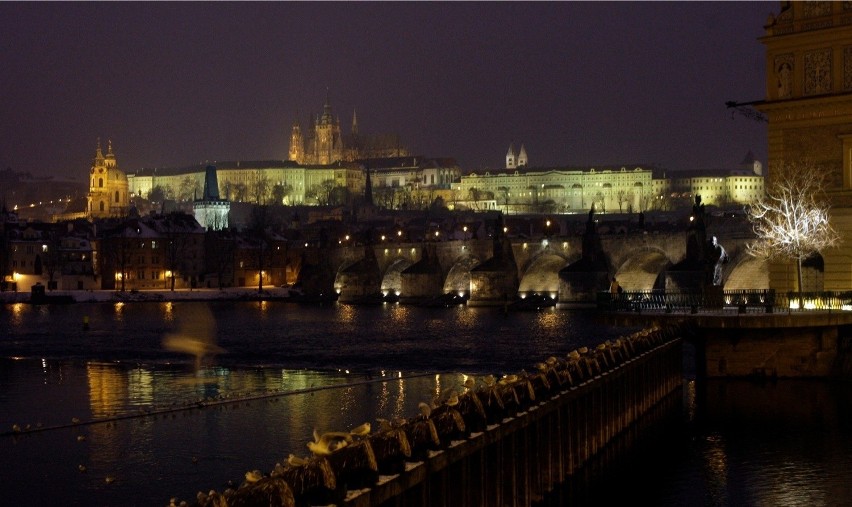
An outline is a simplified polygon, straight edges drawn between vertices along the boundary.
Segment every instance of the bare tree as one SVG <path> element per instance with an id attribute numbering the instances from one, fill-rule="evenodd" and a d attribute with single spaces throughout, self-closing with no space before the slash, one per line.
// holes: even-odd
<path id="1" fill-rule="evenodd" d="M 377 187 L 373 189 L 373 195 L 374 203 L 378 206 L 385 209 L 395 209 L 396 203 L 396 193 L 394 188 L 390 187 Z"/>
<path id="2" fill-rule="evenodd" d="M 248 193 L 248 186 L 244 183 L 240 182 L 233 184 L 230 188 L 230 190 L 233 194 L 233 199 L 239 202 L 243 202 L 247 201 Z"/>
<path id="3" fill-rule="evenodd" d="M 504 208 L 504 212 L 508 214 L 508 205 L 510 198 L 510 191 L 508 187 L 504 186 L 501 186 L 497 188 L 499 200 L 503 202 Z"/>
<path id="4" fill-rule="evenodd" d="M 752 255 L 770 259 L 783 258 L 796 260 L 800 308 L 802 287 L 802 261 L 815 254 L 836 245 L 841 239 L 830 223 L 829 204 L 825 194 L 826 173 L 809 161 L 784 162 L 772 167 L 765 195 L 746 208 L 757 240 L 749 245 L 749 251 Z"/>
<path id="5" fill-rule="evenodd" d="M 276 183 L 272 188 L 272 195 L 273 203 L 277 205 L 283 205 L 287 197 L 291 195 L 293 191 L 293 187 L 289 184 L 285 183 Z"/>
<path id="6" fill-rule="evenodd" d="M 259 206 L 257 205 L 252 208 L 248 232 L 252 240 L 256 242 L 257 248 L 256 252 L 257 258 L 258 280 L 258 293 L 262 293 L 263 289 L 263 277 L 265 266 L 265 251 L 267 248 L 267 240 L 268 230 L 271 220 L 268 206 Z"/>
<path id="7" fill-rule="evenodd" d="M 199 190 L 198 181 L 192 175 L 186 175 L 180 182 L 178 193 L 178 200 L 186 202 L 187 201 L 192 201 L 197 195 Z"/>
<path id="8" fill-rule="evenodd" d="M 255 177 L 251 185 L 251 191 L 254 204 L 261 205 L 265 205 L 269 204 L 271 186 L 271 181 L 260 171 L 256 171 Z"/>
<path id="9" fill-rule="evenodd" d="M 160 203 L 169 197 L 170 188 L 160 185 L 155 185 L 151 190 L 148 195 L 148 200 L 153 202 Z"/>
<path id="10" fill-rule="evenodd" d="M 335 186 L 333 179 L 327 179 L 316 185 L 311 186 L 306 192 L 306 197 L 313 199 L 321 206 L 326 206 L 331 204 L 332 192 Z"/>

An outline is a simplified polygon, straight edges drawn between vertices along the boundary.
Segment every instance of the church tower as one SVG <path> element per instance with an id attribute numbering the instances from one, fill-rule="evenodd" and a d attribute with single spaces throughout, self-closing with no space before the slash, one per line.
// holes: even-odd
<path id="1" fill-rule="evenodd" d="M 314 130 L 314 134 L 312 142 L 312 160 L 308 160 L 307 163 L 323 165 L 328 165 L 343 159 L 343 147 L 339 119 L 334 118 L 328 98 L 327 96 L 322 115 L 315 120 Z"/>
<path id="2" fill-rule="evenodd" d="M 517 161 L 513 142 L 510 146 L 508 151 L 506 155 L 506 169 L 515 169 L 517 166 Z"/>
<path id="3" fill-rule="evenodd" d="M 518 155 L 517 162 L 517 167 L 523 167 L 527 166 L 528 162 L 528 159 L 526 151 L 524 145 L 522 144 Z"/>
<path id="4" fill-rule="evenodd" d="M 289 154 L 289 160 L 301 164 L 304 162 L 304 143 L 300 127 L 298 122 L 294 122 L 291 132 Z"/>
<path id="5" fill-rule="evenodd" d="M 110 140 L 108 144 L 108 151 L 104 156 L 99 140 L 90 173 L 90 187 L 88 195 L 88 218 L 90 219 L 125 216 L 129 208 L 128 182 L 126 175 L 117 168 L 116 158 Z"/>

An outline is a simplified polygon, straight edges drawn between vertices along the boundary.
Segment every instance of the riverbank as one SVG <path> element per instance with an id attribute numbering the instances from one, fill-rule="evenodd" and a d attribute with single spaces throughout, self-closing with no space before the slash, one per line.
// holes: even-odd
<path id="1" fill-rule="evenodd" d="M 277 300 L 289 299 L 296 294 L 288 288 L 269 286 L 264 286 L 261 292 L 256 288 L 242 287 L 218 289 L 205 289 L 147 290 L 116 291 L 112 290 L 60 290 L 47 292 L 48 302 L 53 298 L 79 303 L 88 302 L 102 302 L 106 303 L 123 302 L 156 302 L 179 301 L 216 301 Z M 0 303 L 4 304 L 25 303 L 32 303 L 31 292 L 20 292 L 5 291 L 0 293 Z"/>

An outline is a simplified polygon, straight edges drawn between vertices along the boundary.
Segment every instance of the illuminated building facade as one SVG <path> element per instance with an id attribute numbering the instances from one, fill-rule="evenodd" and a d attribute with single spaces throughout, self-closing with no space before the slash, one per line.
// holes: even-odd
<path id="1" fill-rule="evenodd" d="M 118 169 L 111 141 L 109 141 L 107 155 L 103 154 L 99 140 L 96 152 L 90 172 L 90 185 L 87 199 L 88 203 L 87 209 L 88 219 L 92 219 L 125 216 L 127 215 L 129 208 L 128 180 L 126 175 Z"/>
<path id="2" fill-rule="evenodd" d="M 754 201 L 764 194 L 764 182 L 761 163 L 749 152 L 735 170 L 667 171 L 653 167 L 635 165 L 590 167 L 564 167 L 540 168 L 528 166 L 527 151 L 523 148 L 516 154 L 511 146 L 506 158 L 507 170 L 468 173 L 452 185 L 451 207 L 478 210 L 501 210 L 508 213 L 586 213 L 593 205 L 597 212 L 610 213 L 668 210 L 692 206 L 694 195 L 701 195 L 703 204 L 722 207 L 740 206 Z"/>
<path id="3" fill-rule="evenodd" d="M 296 121 L 292 126 L 289 138 L 288 160 L 301 165 L 328 165 L 343 161 L 351 162 L 359 159 L 378 158 L 405 157 L 409 155 L 408 150 L 400 145 L 398 135 L 366 136 L 361 134 L 358 127 L 357 114 L 353 112 L 350 134 L 346 139 L 341 128 L 340 118 L 333 115 L 331 106 L 327 96 L 322 114 L 315 117 L 309 130 L 305 134 L 300 124 Z"/>
<path id="4" fill-rule="evenodd" d="M 831 213 L 833 225 L 842 235 L 841 247 L 825 251 L 816 263 L 823 270 L 812 285 L 803 280 L 803 290 L 849 290 L 852 286 L 852 265 L 848 260 L 852 253 L 852 3 L 820 1 L 806 2 L 784 2 L 780 3 L 780 13 L 770 16 L 765 25 L 766 34 L 760 39 L 766 49 L 766 99 L 755 107 L 768 117 L 768 177 L 771 181 L 773 166 L 784 161 L 807 160 L 828 174 L 828 194 L 832 204 Z M 770 265 L 770 287 L 780 290 L 795 290 L 797 284 L 794 264 L 777 262 Z"/>
<path id="5" fill-rule="evenodd" d="M 204 230 L 191 215 L 174 213 L 163 215 L 153 215 L 142 217 L 132 217 L 113 224 L 105 223 L 98 231 L 97 265 L 101 281 L 101 289 L 121 290 L 144 289 L 168 289 L 193 287 L 200 280 L 204 266 Z"/>

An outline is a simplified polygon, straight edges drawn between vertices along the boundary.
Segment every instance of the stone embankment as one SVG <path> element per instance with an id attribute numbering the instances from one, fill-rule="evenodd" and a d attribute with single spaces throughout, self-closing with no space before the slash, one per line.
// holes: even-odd
<path id="1" fill-rule="evenodd" d="M 129 302 L 151 302 L 226 301 L 261 300 L 298 300 L 298 294 L 287 288 L 279 287 L 265 286 L 262 291 L 258 291 L 257 287 L 251 288 L 242 287 L 238 288 L 212 289 L 147 290 L 132 290 L 124 291 L 102 290 L 68 290 L 48 291 L 47 296 L 67 298 L 73 303 L 106 303 Z M 33 303 L 31 292 L 2 291 L 0 295 L 0 304 Z"/>
<path id="2" fill-rule="evenodd" d="M 464 393 L 451 393 L 446 400 L 421 405 L 421 413 L 406 420 L 382 421 L 373 433 L 368 423 L 349 431 L 314 435 L 309 458 L 290 455 L 266 474 L 258 470 L 247 472 L 240 487 L 198 494 L 191 502 L 172 499 L 172 505 L 223 506 L 282 506 L 337 505 L 360 506 L 399 505 L 532 505 L 578 469 L 664 399 L 668 399 L 682 387 L 682 359 L 681 340 L 689 328 L 676 324 L 662 328 L 649 329 L 590 348 L 582 347 L 561 358 L 552 357 L 536 365 L 532 374 L 524 371 L 498 379 L 490 377 L 468 382 Z"/>

